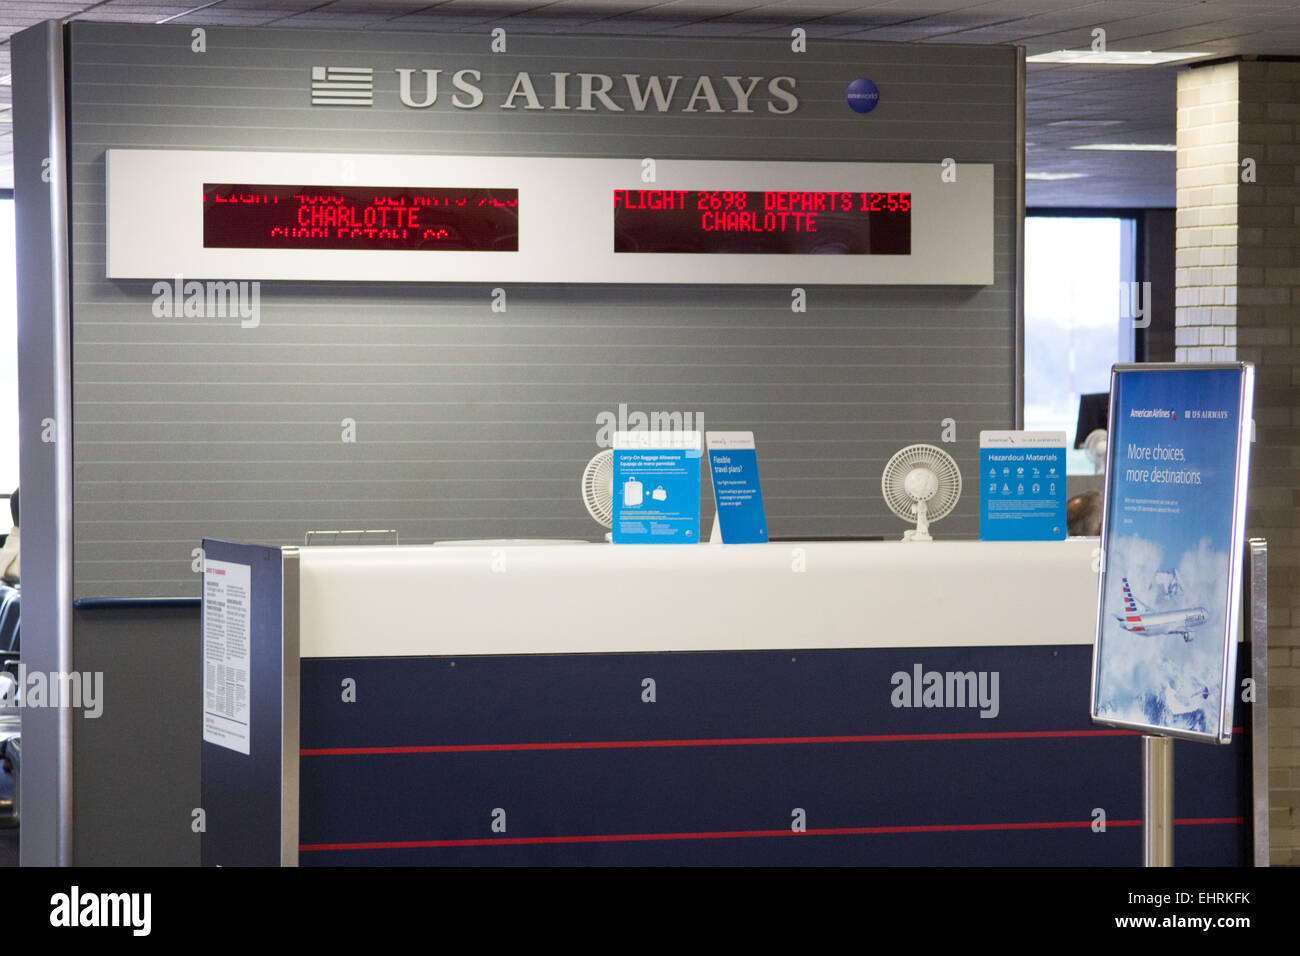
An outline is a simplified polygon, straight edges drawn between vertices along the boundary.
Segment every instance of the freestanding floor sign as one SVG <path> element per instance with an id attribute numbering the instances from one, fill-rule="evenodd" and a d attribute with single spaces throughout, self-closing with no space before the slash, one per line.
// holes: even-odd
<path id="1" fill-rule="evenodd" d="M 1172 736 L 1225 745 L 1231 740 L 1236 668 L 1246 496 L 1253 407 L 1253 366 L 1245 363 L 1117 365 L 1112 372 L 1108 454 L 1097 633 L 1093 659 L 1091 714 L 1095 722 L 1141 731 L 1159 738 L 1144 740 L 1144 791 L 1145 861 L 1149 865 L 1172 864 Z"/>

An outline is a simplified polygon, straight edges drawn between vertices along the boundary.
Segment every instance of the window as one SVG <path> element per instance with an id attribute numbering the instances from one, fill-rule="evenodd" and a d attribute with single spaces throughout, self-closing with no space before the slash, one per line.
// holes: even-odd
<path id="1" fill-rule="evenodd" d="M 1136 273 L 1136 220 L 1125 216 L 1027 216 L 1025 227 L 1025 429 L 1067 432 L 1067 473 L 1092 475 L 1094 468 L 1082 450 L 1073 450 L 1080 394 L 1108 391 L 1111 365 L 1134 360 L 1134 331 L 1128 307 L 1121 317 L 1121 294 L 1128 295 Z"/>

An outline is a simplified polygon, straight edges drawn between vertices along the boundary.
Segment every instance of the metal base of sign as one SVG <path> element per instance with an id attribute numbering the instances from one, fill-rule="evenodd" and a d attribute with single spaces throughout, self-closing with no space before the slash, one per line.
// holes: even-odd
<path id="1" fill-rule="evenodd" d="M 1145 734 L 1142 739 L 1143 781 L 1143 867 L 1169 867 L 1173 865 L 1174 845 L 1174 738 Z"/>

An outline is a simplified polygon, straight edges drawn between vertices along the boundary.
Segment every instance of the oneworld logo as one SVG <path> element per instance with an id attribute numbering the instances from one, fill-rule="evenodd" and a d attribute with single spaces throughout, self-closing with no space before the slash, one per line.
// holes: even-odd
<path id="1" fill-rule="evenodd" d="M 977 671 L 924 671 L 920 662 L 913 664 L 912 672 L 898 671 L 891 676 L 892 691 L 890 699 L 893 708 L 979 708 L 981 718 L 996 718 L 1000 710 L 999 691 L 1000 672 Z"/>
<path id="2" fill-rule="evenodd" d="M 868 78 L 860 78 L 850 83 L 846 91 L 846 100 L 850 108 L 854 111 L 861 114 L 871 112 L 878 105 L 880 96 L 879 91 L 875 84 Z"/>
<path id="3" fill-rule="evenodd" d="M 56 927 L 130 927 L 134 936 L 148 936 L 151 930 L 151 893 L 82 893 L 77 885 L 73 885 L 68 893 L 56 893 L 51 898 L 50 925 Z"/>

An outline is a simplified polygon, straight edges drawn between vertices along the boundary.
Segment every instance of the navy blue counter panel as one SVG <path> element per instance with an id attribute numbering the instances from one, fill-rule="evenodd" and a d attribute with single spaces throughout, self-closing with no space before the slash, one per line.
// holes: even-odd
<path id="1" fill-rule="evenodd" d="M 281 550 L 277 547 L 250 546 L 205 539 L 203 545 L 206 560 L 250 565 L 250 734 L 248 755 L 207 741 L 202 742 L 202 805 L 206 818 L 206 830 L 202 835 L 201 861 L 203 866 L 277 866 L 281 865 L 282 726 L 283 648 L 282 615 L 283 590 Z"/>
<path id="2" fill-rule="evenodd" d="M 301 865 L 765 864 L 770 865 L 1137 865 L 1141 860 L 1139 736 L 1092 725 L 1087 716 L 1090 646 L 1063 646 L 429 658 L 303 659 L 300 860 Z M 1238 704 L 1234 742 L 1226 748 L 1180 741 L 1176 744 L 1176 862 L 1181 865 L 1246 865 L 1250 861 L 1249 705 Z M 918 663 L 924 672 L 986 672 L 986 712 L 992 712 L 992 673 L 997 672 L 997 716 L 980 717 L 981 706 L 895 707 L 894 673 L 913 674 Z M 1094 832 L 1095 809 L 1105 811 L 1106 832 Z M 355 703 L 342 700 L 346 679 L 355 681 Z M 643 701 L 645 678 L 654 679 L 654 703 Z M 806 821 L 806 832 L 794 832 L 797 810 Z"/>

